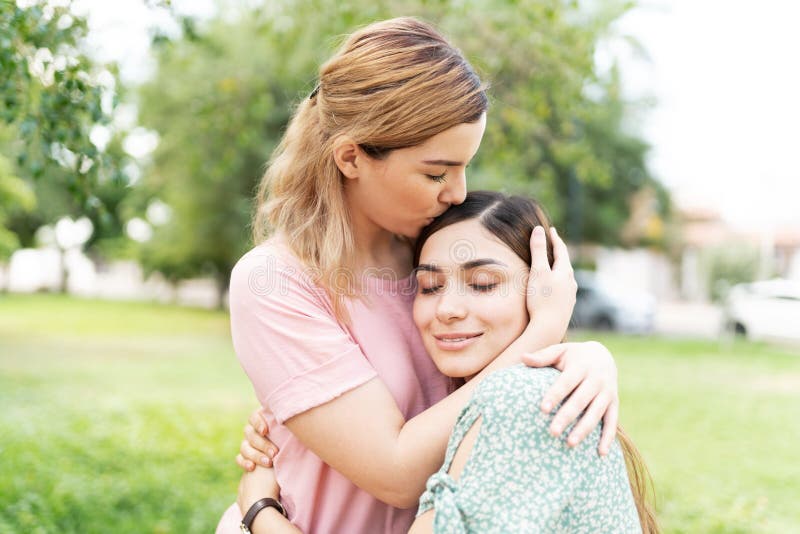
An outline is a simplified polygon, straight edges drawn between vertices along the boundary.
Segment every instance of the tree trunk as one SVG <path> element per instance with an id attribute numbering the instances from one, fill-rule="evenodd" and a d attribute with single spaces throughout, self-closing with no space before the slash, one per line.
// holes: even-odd
<path id="1" fill-rule="evenodd" d="M 225 307 L 225 294 L 229 287 L 230 275 L 230 271 L 226 269 L 224 270 L 218 270 L 215 277 L 215 281 L 217 292 L 217 297 L 216 308 L 222 311 Z"/>
<path id="2" fill-rule="evenodd" d="M 61 294 L 67 294 L 68 270 L 66 264 L 66 250 L 59 248 L 60 253 L 59 270 L 59 283 L 58 292 Z"/>

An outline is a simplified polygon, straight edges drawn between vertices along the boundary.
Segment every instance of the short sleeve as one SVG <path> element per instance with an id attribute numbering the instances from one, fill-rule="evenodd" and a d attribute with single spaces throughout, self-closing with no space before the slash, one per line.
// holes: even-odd
<path id="1" fill-rule="evenodd" d="M 299 263 L 288 261 L 272 247 L 262 245 L 247 253 L 233 268 L 230 285 L 230 308 L 231 334 L 236 355 L 253 385 L 259 401 L 282 423 L 293 416 L 325 403 L 363 384 L 377 376 L 376 372 L 345 328 L 335 317 L 329 300 L 320 287 L 313 284 L 303 272 Z"/>

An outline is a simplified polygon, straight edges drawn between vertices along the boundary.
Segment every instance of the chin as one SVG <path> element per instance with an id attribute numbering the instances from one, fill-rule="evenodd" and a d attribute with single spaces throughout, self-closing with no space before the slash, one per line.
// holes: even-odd
<path id="1" fill-rule="evenodd" d="M 405 231 L 400 234 L 412 240 L 418 238 L 424 227 L 425 226 L 421 227 L 416 227 L 409 229 Z"/>
<path id="2" fill-rule="evenodd" d="M 429 350 L 434 362 L 439 371 L 446 376 L 453 378 L 462 378 L 469 379 L 478 373 L 484 368 L 486 364 L 477 364 L 467 355 L 461 356 L 450 354 L 445 356 L 439 355 L 434 356 Z"/>

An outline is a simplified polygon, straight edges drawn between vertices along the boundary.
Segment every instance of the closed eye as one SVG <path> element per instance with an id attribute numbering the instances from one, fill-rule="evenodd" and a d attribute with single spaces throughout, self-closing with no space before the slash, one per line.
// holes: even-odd
<path id="1" fill-rule="evenodd" d="M 427 177 L 435 182 L 440 183 L 442 183 L 446 181 L 446 171 L 440 175 L 434 175 L 426 174 Z"/>
<path id="2" fill-rule="evenodd" d="M 420 288 L 420 293 L 423 294 L 432 294 L 436 292 L 437 290 L 441 289 L 442 286 L 434 286 L 430 287 Z"/>
<path id="3" fill-rule="evenodd" d="M 481 292 L 486 292 L 490 291 L 495 288 L 498 284 L 499 283 L 493 283 L 489 284 L 470 284 L 471 287 L 475 290 Z"/>

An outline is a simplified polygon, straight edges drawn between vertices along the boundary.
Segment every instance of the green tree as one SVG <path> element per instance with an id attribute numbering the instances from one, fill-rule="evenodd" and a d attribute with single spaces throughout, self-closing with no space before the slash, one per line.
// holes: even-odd
<path id="1" fill-rule="evenodd" d="M 35 198 L 33 192 L 24 181 L 14 174 L 14 170 L 11 162 L 0 153 L 0 260 L 7 259 L 20 245 L 18 235 L 5 227 L 11 210 L 32 210 L 35 204 Z"/>
<path id="2" fill-rule="evenodd" d="M 572 242 L 588 241 L 609 245 L 628 244 L 619 235 L 630 214 L 629 201 L 632 194 L 646 187 L 656 191 L 658 216 L 668 217 L 670 203 L 665 188 L 650 175 L 645 162 L 648 146 L 635 132 L 626 127 L 635 119 L 636 106 L 621 97 L 619 69 L 615 64 L 608 72 L 598 72 L 594 57 L 599 46 L 608 41 L 631 40 L 614 32 L 614 21 L 635 6 L 632 2 L 581 2 L 556 0 L 524 1 L 517 2 L 459 2 L 443 19 L 443 25 L 491 81 L 492 109 L 485 139 L 473 172 L 474 186 L 531 194 L 543 202 L 555 222 Z"/>
<path id="3" fill-rule="evenodd" d="M 174 207 L 174 222 L 156 230 L 154 238 L 143 249 L 143 262 L 176 278 L 202 273 L 216 276 L 220 289 L 226 287 L 231 266 L 249 245 L 248 226 L 253 191 L 268 157 L 284 129 L 293 104 L 313 88 L 318 65 L 336 48 L 338 38 L 360 25 L 385 17 L 413 14 L 436 23 L 457 42 L 491 84 L 492 107 L 483 146 L 470 171 L 470 187 L 502 189 L 536 195 L 548 208 L 558 225 L 566 227 L 568 238 L 612 244 L 621 242 L 620 233 L 630 213 L 629 197 L 646 186 L 657 192 L 658 210 L 665 215 L 669 200 L 663 188 L 649 174 L 645 164 L 646 144 L 624 127 L 632 109 L 620 96 L 618 72 L 597 73 L 594 58 L 599 41 L 613 37 L 613 21 L 632 6 L 628 3 L 605 2 L 594 5 L 562 0 L 520 1 L 440 0 L 370 1 L 298 0 L 289 3 L 273 2 L 254 8 L 224 6 L 226 16 L 198 26 L 178 40 L 156 40 L 157 71 L 139 93 L 142 125 L 159 132 L 160 140 L 144 182 L 151 193 Z"/>
<path id="4" fill-rule="evenodd" d="M 121 169 L 128 159 L 122 150 L 101 150 L 90 139 L 91 130 L 99 125 L 108 125 L 121 90 L 114 65 L 99 64 L 86 55 L 81 48 L 87 32 L 87 22 L 73 12 L 70 2 L 57 4 L 44 1 L 28 2 L 22 7 L 14 1 L 0 0 L 0 126 L 5 126 L 0 145 L 0 152 L 6 160 L 5 173 L 19 177 L 40 201 L 34 207 L 30 201 L 10 200 L 0 208 L 5 215 L 1 221 L 7 243 L 16 246 L 33 244 L 33 234 L 39 226 L 53 222 L 62 215 L 87 215 L 94 224 L 95 232 L 89 246 L 101 242 L 104 237 L 119 237 L 122 226 L 118 206 L 128 190 L 128 182 Z"/>

